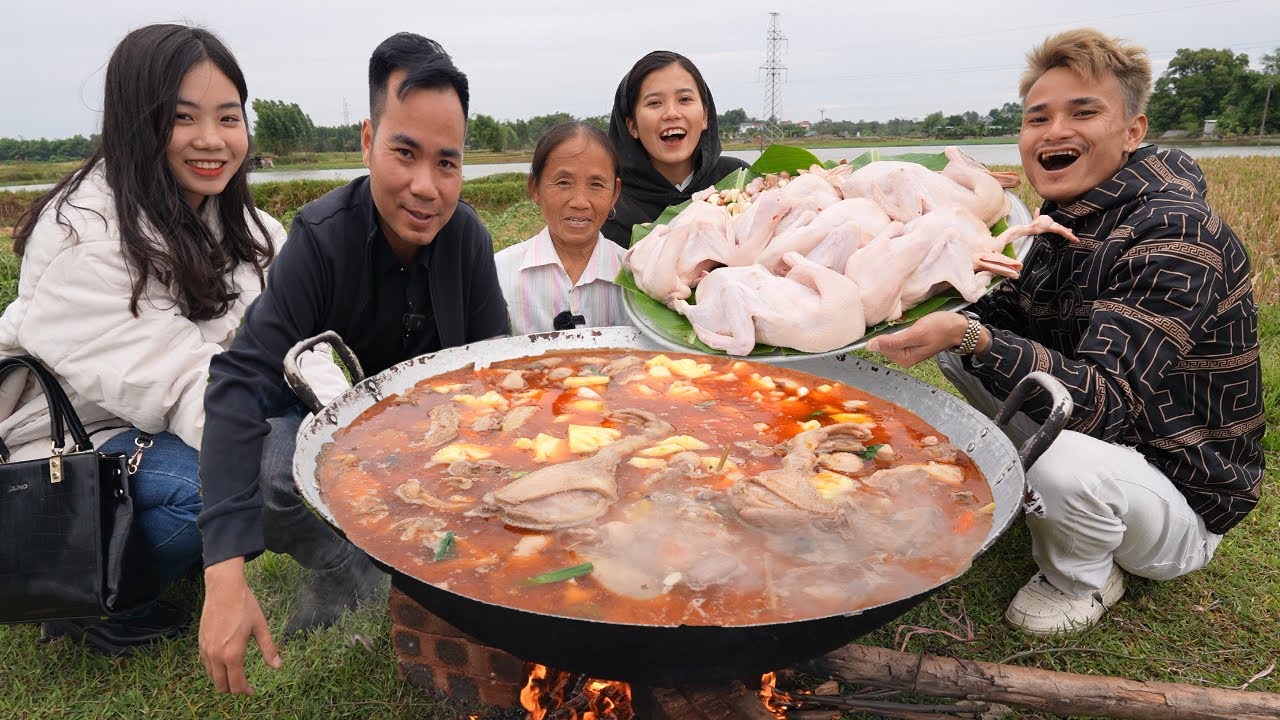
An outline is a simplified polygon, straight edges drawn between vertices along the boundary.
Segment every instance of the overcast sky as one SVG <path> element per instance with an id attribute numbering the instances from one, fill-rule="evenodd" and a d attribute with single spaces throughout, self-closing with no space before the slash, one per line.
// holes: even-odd
<path id="1" fill-rule="evenodd" d="M 97 131 L 104 68 L 112 48 L 129 29 L 154 22 L 183 22 L 204 26 L 221 36 L 240 60 L 252 97 L 297 102 L 318 126 L 357 122 L 367 114 L 366 70 L 369 53 L 386 36 L 406 29 L 440 41 L 471 80 L 472 111 L 510 120 L 563 111 L 578 117 L 607 114 L 618 80 L 638 57 L 653 49 L 671 49 L 689 56 L 705 74 L 720 111 L 741 107 L 754 117 L 763 115 L 765 84 L 762 71 L 771 11 L 777 11 L 785 43 L 781 117 L 787 120 L 920 118 L 933 111 L 982 113 L 1014 99 L 1025 52 L 1052 31 L 1088 25 L 1136 41 L 1149 49 L 1158 77 L 1178 48 L 1225 48 L 1248 54 L 1257 68 L 1261 55 L 1280 47 L 1280 0 L 1074 0 L 1006 2 L 812 0 L 772 4 L 715 0 L 696 2 L 557 2 L 553 0 L 398 0 L 282 2 L 231 0 L 208 2 L 129 0 L 97 3 L 39 0 L 11 3 L 5 11 L 0 49 L 0 137 L 55 138 Z"/>

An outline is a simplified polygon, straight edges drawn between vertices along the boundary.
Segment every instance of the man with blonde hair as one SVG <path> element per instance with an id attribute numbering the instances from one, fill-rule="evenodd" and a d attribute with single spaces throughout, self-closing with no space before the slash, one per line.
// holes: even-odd
<path id="1" fill-rule="evenodd" d="M 1251 288 L 1249 259 L 1241 242 L 1207 202 L 1205 181 L 1199 166 L 1183 152 L 1143 146 L 1151 72 L 1144 50 L 1087 28 L 1053 35 L 1030 53 L 1020 89 L 1025 107 L 1019 145 L 1026 176 L 1045 202 L 1040 210 L 1070 230 L 1036 237 L 1019 279 L 1006 282 L 977 304 L 972 314 L 933 313 L 902 332 L 872 339 L 870 348 L 907 367 L 936 355 L 943 372 L 974 405 L 991 414 L 1019 381 L 1035 370 L 1060 380 L 1075 402 L 1067 429 L 1028 471 L 1028 523 L 1038 573 L 1012 598 L 1005 619 L 1032 634 L 1053 634 L 1093 626 L 1124 593 L 1124 573 L 1164 581 L 1201 568 L 1212 558 L 1224 533 L 1242 520 L 1258 501 L 1263 468 L 1261 441 L 1264 430 L 1256 305 Z M 1024 408 L 1033 420 L 1047 417 L 1048 402 L 1034 395 Z"/>

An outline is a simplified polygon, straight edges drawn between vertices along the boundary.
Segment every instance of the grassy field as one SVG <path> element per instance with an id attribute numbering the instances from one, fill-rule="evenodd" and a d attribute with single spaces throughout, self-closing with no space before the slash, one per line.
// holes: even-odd
<path id="1" fill-rule="evenodd" d="M 1092 631 L 1071 640 L 1036 640 L 1010 630 L 1001 620 L 1005 604 L 1034 570 L 1027 533 L 1019 522 L 967 573 L 912 611 L 858 642 L 896 648 L 898 635 L 914 630 L 946 631 L 960 640 L 939 633 L 914 635 L 905 650 L 1075 672 L 1219 687 L 1240 687 L 1280 694 L 1280 590 L 1280 440 L 1280 279 L 1275 261 L 1280 255 L 1280 158 L 1203 160 L 1215 206 L 1246 242 L 1254 264 L 1263 348 L 1264 389 L 1268 411 L 1268 471 L 1259 508 L 1227 535 L 1210 567 L 1166 584 L 1132 578 L 1126 598 Z M 284 668 L 272 672 L 251 652 L 248 674 L 260 693 L 254 699 L 216 696 L 199 662 L 194 629 L 172 642 L 127 661 L 103 658 L 63 641 L 41 645 L 37 627 L 0 626 L 0 718 L 18 718 L 364 718 L 383 720 L 522 717 L 458 704 L 414 690 L 397 679 L 384 608 L 371 607 L 352 614 L 334 628 L 283 646 Z M 465 184 L 464 195 L 477 205 L 499 248 L 531 236 L 543 225 L 533 204 L 520 198 L 523 176 L 499 176 Z M 274 630 L 279 631 L 288 615 L 292 588 L 304 575 L 289 558 L 268 555 L 251 564 L 250 575 Z M 283 217 L 324 186 L 264 185 L 258 201 Z M 10 253 L 0 253 L 0 303 L 11 300 L 18 264 Z M 172 600 L 198 611 L 201 588 L 187 581 L 170 592 Z M 948 388 L 931 362 L 911 372 L 921 380 Z M 0 205 L 0 240 L 13 220 L 10 212 Z M 1033 207 L 1038 201 L 1024 185 L 1024 197 Z"/>

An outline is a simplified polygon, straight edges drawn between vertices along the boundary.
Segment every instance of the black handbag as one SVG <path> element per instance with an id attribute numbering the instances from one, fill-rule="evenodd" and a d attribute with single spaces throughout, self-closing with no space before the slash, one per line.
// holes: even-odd
<path id="1" fill-rule="evenodd" d="M 17 368 L 26 368 L 38 381 L 48 403 L 51 422 L 52 454 L 44 459 L 9 463 L 10 450 L 0 440 L 0 624 L 95 616 L 121 612 L 153 600 L 162 591 L 152 571 L 141 536 L 134 529 L 130 477 L 145 447 L 151 442 L 140 436 L 135 455 L 96 453 L 79 418 L 56 378 L 34 358 L 26 356 L 0 359 L 0 381 Z M 73 444 L 68 450 L 63 443 L 68 432 Z"/>

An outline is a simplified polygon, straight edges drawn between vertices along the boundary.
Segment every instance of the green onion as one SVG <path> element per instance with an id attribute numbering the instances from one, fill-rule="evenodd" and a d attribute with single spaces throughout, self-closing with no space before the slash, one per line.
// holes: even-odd
<path id="1" fill-rule="evenodd" d="M 860 453 L 860 457 L 864 460 L 870 461 L 874 459 L 879 450 L 885 445 L 883 444 L 872 444 L 874 445 L 867 446 L 865 450 Z"/>
<path id="2" fill-rule="evenodd" d="M 519 478 L 529 474 L 530 471 L 521 470 L 523 471 L 516 471 L 511 473 L 510 476 L 513 478 Z"/>
<path id="3" fill-rule="evenodd" d="M 717 403 L 716 399 L 709 399 L 696 404 L 697 407 L 708 407 Z"/>
<path id="4" fill-rule="evenodd" d="M 558 582 L 586 575 L 591 573 L 593 569 L 593 564 L 589 562 L 569 567 L 528 578 L 525 582 L 526 585 L 534 585 Z"/>
<path id="5" fill-rule="evenodd" d="M 434 561 L 441 561 L 448 555 L 453 552 L 455 547 L 454 534 L 452 531 L 447 531 L 440 540 L 434 557 Z"/>
<path id="6" fill-rule="evenodd" d="M 807 417 L 807 419 L 813 419 L 825 415 L 826 411 L 822 409 L 818 409 L 811 413 Z"/>

